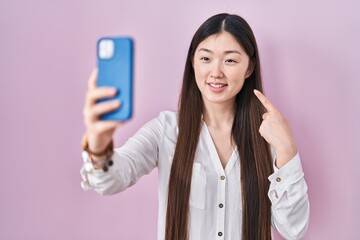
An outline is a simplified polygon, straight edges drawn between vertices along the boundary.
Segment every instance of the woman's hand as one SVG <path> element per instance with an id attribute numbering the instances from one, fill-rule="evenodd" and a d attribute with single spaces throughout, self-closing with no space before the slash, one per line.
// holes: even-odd
<path id="1" fill-rule="evenodd" d="M 263 120 L 259 130 L 260 135 L 275 149 L 276 155 L 276 164 L 279 169 L 284 165 L 290 160 L 297 154 L 297 149 L 296 144 L 294 138 L 292 134 L 291 127 L 288 121 L 284 117 L 272 104 L 260 91 L 254 90 L 255 94 L 267 111 L 267 112 L 262 115 Z"/>
<path id="2" fill-rule="evenodd" d="M 99 120 L 99 116 L 105 113 L 110 112 L 120 107 L 120 103 L 116 100 L 99 103 L 95 103 L 100 99 L 112 97 L 116 95 L 116 89 L 109 87 L 96 87 L 97 75 L 97 69 L 94 69 L 89 79 L 88 84 L 88 88 L 85 99 L 85 103 L 83 111 L 84 121 L 86 128 L 86 135 L 88 142 L 88 146 L 90 151 L 95 153 L 99 153 L 103 152 L 110 143 L 113 135 L 117 127 L 123 124 L 123 123 L 117 121 L 103 120 Z"/>

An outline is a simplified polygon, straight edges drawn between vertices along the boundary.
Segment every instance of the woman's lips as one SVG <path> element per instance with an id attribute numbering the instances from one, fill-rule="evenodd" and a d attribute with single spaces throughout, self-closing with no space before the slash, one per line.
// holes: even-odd
<path id="1" fill-rule="evenodd" d="M 226 88 L 227 84 L 221 83 L 208 83 L 208 85 L 211 91 L 212 90 L 214 92 L 220 92 L 224 90 Z"/>

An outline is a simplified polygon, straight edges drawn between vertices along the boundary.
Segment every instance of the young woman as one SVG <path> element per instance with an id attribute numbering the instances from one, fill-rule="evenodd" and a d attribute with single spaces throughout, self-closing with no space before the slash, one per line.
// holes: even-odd
<path id="1" fill-rule="evenodd" d="M 218 14 L 205 21 L 194 35 L 187 55 L 178 112 L 161 112 L 159 116 L 146 124 L 123 146 L 112 151 L 112 136 L 116 128 L 124 123 L 98 120 L 100 115 L 118 108 L 120 104 L 116 102 L 96 104 L 97 99 L 112 97 L 115 93 L 114 88 L 96 88 L 96 71 L 91 75 L 84 110 L 84 118 L 86 127 L 85 142 L 85 160 L 91 160 L 93 167 L 83 167 L 84 186 L 88 186 L 101 194 L 114 194 L 122 191 L 136 183 L 140 177 L 157 167 L 159 176 L 158 190 L 159 194 L 158 227 L 158 240 L 200 240 L 223 239 L 230 240 L 241 239 L 246 240 L 271 239 L 271 225 L 286 239 L 298 239 L 305 235 L 309 219 L 309 204 L 306 184 L 299 157 L 289 123 L 261 92 L 262 86 L 259 55 L 254 35 L 246 21 L 237 15 Z M 111 165 L 106 172 L 100 169 L 105 164 Z M 106 161 L 111 156 L 112 162 Z"/>

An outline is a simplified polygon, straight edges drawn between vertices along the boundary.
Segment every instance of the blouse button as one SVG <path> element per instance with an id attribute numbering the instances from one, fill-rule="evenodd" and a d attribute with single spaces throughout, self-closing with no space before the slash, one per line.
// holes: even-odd
<path id="1" fill-rule="evenodd" d="M 221 180 L 225 180 L 225 176 L 221 176 L 220 178 Z"/>
<path id="2" fill-rule="evenodd" d="M 223 208 L 224 206 L 221 202 L 219 205 L 219 208 Z"/>
<path id="3" fill-rule="evenodd" d="M 277 182 L 280 182 L 281 180 L 280 176 L 279 178 L 278 176 L 276 179 Z"/>
<path id="4" fill-rule="evenodd" d="M 218 232 L 218 236 L 222 237 L 221 236 L 224 234 L 222 232 Z"/>

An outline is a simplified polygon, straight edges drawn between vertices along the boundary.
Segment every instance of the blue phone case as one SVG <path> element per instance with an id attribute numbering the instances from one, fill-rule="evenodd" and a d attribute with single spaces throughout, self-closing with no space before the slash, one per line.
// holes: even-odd
<path id="1" fill-rule="evenodd" d="M 128 120 L 132 117 L 133 99 L 133 40 L 130 38 L 120 38 L 106 37 L 98 40 L 97 45 L 98 76 L 97 86 L 107 86 L 116 87 L 118 91 L 115 97 L 100 100 L 100 102 L 116 99 L 120 101 L 121 105 L 119 109 L 100 116 L 100 119 L 105 120 L 112 120 L 123 121 Z"/>

